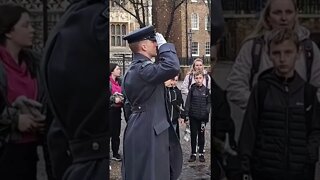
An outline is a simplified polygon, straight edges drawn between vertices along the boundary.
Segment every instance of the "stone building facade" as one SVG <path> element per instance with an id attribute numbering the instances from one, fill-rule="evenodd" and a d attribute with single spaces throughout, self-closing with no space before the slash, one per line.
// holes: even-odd
<path id="1" fill-rule="evenodd" d="M 124 36 L 140 27 L 135 18 L 122 8 L 118 6 L 113 2 L 111 0 L 109 1 L 110 9 L 110 23 L 109 28 L 110 26 L 109 33 L 110 39 L 109 43 L 110 47 L 110 51 L 109 57 L 112 58 L 116 58 L 123 55 L 124 54 L 126 54 L 126 56 L 130 56 L 131 52 L 128 46 L 127 42 L 122 39 Z M 134 10 L 132 5 L 130 2 L 123 0 L 119 1 L 124 4 L 125 9 L 133 13 L 134 13 Z M 151 24 L 151 9 L 146 8 L 146 10 L 150 11 L 147 18 L 148 24 Z M 152 2 L 148 0 L 144 0 L 146 4 L 150 3 L 151 3 Z M 151 8 L 151 4 L 150 4 L 150 8 Z"/>
<path id="2" fill-rule="evenodd" d="M 175 12 L 172 28 L 168 40 L 175 44 L 177 50 L 178 56 L 182 59 L 189 57 L 190 58 L 192 53 L 192 58 L 203 57 L 210 58 L 210 22 L 208 21 L 209 11 L 208 4 L 203 0 L 186 0 Z M 168 26 L 170 15 L 170 9 L 172 5 L 172 0 L 157 0 L 153 2 L 153 11 L 153 23 L 159 32 L 165 34 Z"/>

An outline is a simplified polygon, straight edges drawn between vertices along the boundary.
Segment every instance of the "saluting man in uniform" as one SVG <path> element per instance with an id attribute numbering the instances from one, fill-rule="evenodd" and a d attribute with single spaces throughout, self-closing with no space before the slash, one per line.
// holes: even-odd
<path id="1" fill-rule="evenodd" d="M 182 152 L 179 140 L 169 119 L 166 106 L 164 81 L 173 78 L 179 73 L 180 66 L 174 45 L 166 42 L 161 34 L 155 33 L 154 26 L 148 26 L 135 31 L 124 37 L 133 53 L 133 61 L 124 78 L 123 85 L 126 96 L 131 106 L 132 113 L 129 117 L 124 137 L 124 151 L 122 175 L 124 180 L 176 180 L 181 173 L 182 165 Z M 158 63 L 152 63 L 151 58 L 158 56 Z M 157 54 L 157 45 L 159 49 Z"/>

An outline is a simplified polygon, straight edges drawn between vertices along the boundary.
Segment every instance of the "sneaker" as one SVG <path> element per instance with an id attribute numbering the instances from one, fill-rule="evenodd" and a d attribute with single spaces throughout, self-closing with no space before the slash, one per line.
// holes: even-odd
<path id="1" fill-rule="evenodd" d="M 196 161 L 196 156 L 197 155 L 193 154 L 190 156 L 190 160 L 189 158 L 188 162 L 192 162 Z"/>
<path id="2" fill-rule="evenodd" d="M 205 162 L 205 159 L 203 154 L 200 154 L 199 157 L 199 161 L 201 162 Z"/>
<path id="3" fill-rule="evenodd" d="M 117 153 L 118 154 L 114 154 L 112 158 L 112 160 L 119 161 L 121 161 L 122 160 L 121 155 Z"/>

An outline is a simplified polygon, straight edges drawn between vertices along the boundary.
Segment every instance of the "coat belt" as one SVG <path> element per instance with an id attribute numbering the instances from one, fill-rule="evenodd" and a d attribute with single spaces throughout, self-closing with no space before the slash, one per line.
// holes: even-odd
<path id="1" fill-rule="evenodd" d="M 109 140 L 108 135 L 104 134 L 99 136 L 84 140 L 82 139 L 77 139 L 70 141 L 69 140 L 69 144 L 71 155 L 73 159 L 73 163 L 76 163 L 85 161 L 89 161 L 106 158 L 109 158 Z"/>
<path id="2" fill-rule="evenodd" d="M 146 109 L 145 105 L 134 105 L 136 106 L 132 106 L 131 109 L 132 113 L 135 113 L 144 112 Z"/>

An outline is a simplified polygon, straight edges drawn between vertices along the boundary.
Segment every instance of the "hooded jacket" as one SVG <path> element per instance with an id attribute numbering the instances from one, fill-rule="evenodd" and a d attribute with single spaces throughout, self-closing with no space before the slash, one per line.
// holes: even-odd
<path id="1" fill-rule="evenodd" d="M 241 125 L 245 109 L 247 105 L 250 94 L 250 87 L 249 83 L 251 74 L 252 61 L 252 50 L 254 39 L 252 39 L 243 43 L 243 44 L 236 58 L 231 71 L 227 78 L 227 98 L 230 103 L 231 115 L 235 122 Z M 320 60 L 317 58 L 320 57 L 320 51 L 316 44 L 313 41 L 313 57 L 314 57 L 312 66 L 311 73 L 310 83 L 316 87 L 320 87 Z M 267 54 L 268 50 L 266 44 L 269 33 L 267 31 L 264 35 L 265 42 L 261 54 L 259 71 L 254 75 L 252 83 L 252 88 L 257 81 L 257 77 L 264 71 L 269 68 L 273 67 L 273 65 Z M 300 54 L 295 66 L 297 72 L 303 80 L 306 80 L 306 61 L 305 56 L 303 50 Z M 295 30 L 297 34 L 300 41 L 302 41 L 308 38 L 310 34 L 309 30 L 302 26 L 298 26 Z M 238 140 L 240 129 L 236 128 L 235 135 Z M 318 90 L 318 99 L 320 97 L 320 93 Z"/>
<path id="2" fill-rule="evenodd" d="M 295 73 L 293 77 L 286 80 L 274 74 L 273 68 L 272 68 L 261 74 L 257 85 L 254 88 L 249 100 L 248 106 L 245 115 L 239 141 L 239 150 L 242 161 L 242 165 L 243 171 L 266 176 L 270 179 L 303 179 L 314 170 L 314 164 L 317 160 L 317 155 L 320 137 L 320 124 L 319 120 L 320 116 L 319 101 L 315 98 L 311 109 L 312 115 L 312 119 L 306 119 L 304 101 L 304 91 L 305 83 L 298 73 Z M 258 97 L 259 92 L 258 84 L 263 83 L 268 84 L 263 104 Z"/>
<path id="3" fill-rule="evenodd" d="M 251 76 L 252 57 L 251 53 L 253 45 L 253 39 L 252 39 L 245 42 L 242 46 L 236 58 L 235 62 L 229 75 L 227 79 L 228 83 L 227 88 L 228 94 L 228 99 L 236 105 L 245 110 L 250 95 L 249 84 L 250 74 Z M 313 51 L 314 57 L 311 74 L 310 83 L 316 87 L 320 87 L 320 60 L 317 58 L 320 57 L 320 53 L 319 49 L 313 41 Z M 273 65 L 267 54 L 268 50 L 266 44 L 268 36 L 271 32 L 264 33 L 265 45 L 262 50 L 261 57 L 261 61 L 258 74 L 257 72 L 253 79 L 253 84 L 255 84 L 260 73 L 274 66 Z M 296 63 L 296 70 L 303 80 L 306 80 L 306 68 L 305 57 L 303 51 L 299 56 L 299 58 Z M 298 26 L 295 30 L 297 34 L 300 42 L 309 38 L 310 34 L 309 30 L 302 26 Z M 318 93 L 318 97 L 320 97 L 320 93 Z"/>

